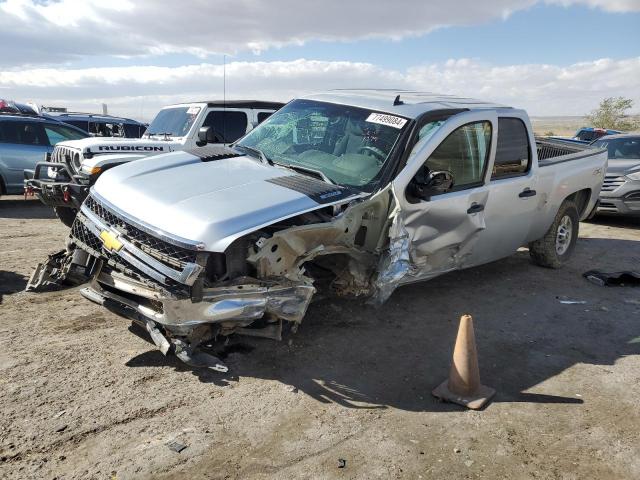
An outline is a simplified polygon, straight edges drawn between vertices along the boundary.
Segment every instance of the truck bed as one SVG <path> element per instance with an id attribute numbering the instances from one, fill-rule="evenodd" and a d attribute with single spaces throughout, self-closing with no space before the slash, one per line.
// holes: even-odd
<path id="1" fill-rule="evenodd" d="M 547 138 L 536 138 L 536 144 L 539 167 L 544 167 L 564 162 L 586 158 L 601 153 L 601 149 L 590 148 L 588 145 L 575 144 Z"/>

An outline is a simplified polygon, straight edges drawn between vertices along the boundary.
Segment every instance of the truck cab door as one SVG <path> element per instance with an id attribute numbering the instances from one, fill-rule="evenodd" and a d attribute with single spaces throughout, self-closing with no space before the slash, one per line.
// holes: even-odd
<path id="1" fill-rule="evenodd" d="M 498 122 L 496 152 L 487 183 L 489 194 L 484 211 L 486 228 L 474 248 L 473 264 L 483 264 L 511 255 L 526 243 L 534 219 L 543 196 L 542 192 L 538 192 L 538 172 L 533 160 L 535 140 L 531 134 L 531 130 L 521 118 L 499 115 Z"/>
<path id="2" fill-rule="evenodd" d="M 420 132 L 428 131 L 415 146 L 405 167 L 395 179 L 392 186 L 399 208 L 399 213 L 409 238 L 409 254 L 414 271 L 411 280 L 427 279 L 448 271 L 466 267 L 473 262 L 474 246 L 485 227 L 485 206 L 489 195 L 486 183 L 487 173 L 495 147 L 495 134 L 497 119 L 495 112 L 468 112 L 455 115 L 435 129 L 427 124 L 422 126 Z M 434 172 L 448 172 L 453 178 L 453 186 L 445 191 L 427 195 L 419 188 L 425 177 Z"/>
<path id="3" fill-rule="evenodd" d="M 253 121 L 251 110 L 246 109 L 226 108 L 215 108 L 209 110 L 201 127 L 210 127 L 223 139 L 225 144 L 229 144 L 234 142 L 246 134 L 251 128 L 251 122 Z"/>

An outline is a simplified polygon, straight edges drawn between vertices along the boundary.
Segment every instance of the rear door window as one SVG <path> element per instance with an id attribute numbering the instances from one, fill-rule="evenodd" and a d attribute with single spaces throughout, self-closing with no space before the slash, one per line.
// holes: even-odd
<path id="1" fill-rule="evenodd" d="M 4 122 L 1 124 L 2 132 L 0 136 L 3 142 L 8 143 L 31 145 L 36 145 L 40 146 L 49 144 L 41 124 L 37 122 Z"/>
<path id="2" fill-rule="evenodd" d="M 258 124 L 262 123 L 265 120 L 271 116 L 273 112 L 258 112 L 257 114 L 257 118 Z"/>
<path id="3" fill-rule="evenodd" d="M 88 133 L 89 125 L 90 124 L 86 121 L 82 121 L 74 120 L 73 121 L 65 120 L 65 123 L 67 123 L 77 127 Z"/>
<path id="4" fill-rule="evenodd" d="M 124 123 L 124 128 L 125 136 L 128 138 L 140 138 L 144 132 L 146 128 L 142 125 Z"/>
<path id="5" fill-rule="evenodd" d="M 85 138 L 87 136 L 75 130 L 62 125 L 46 124 L 44 128 L 49 144 L 53 146 L 59 142 L 67 140 L 73 140 Z"/>
<path id="6" fill-rule="evenodd" d="M 522 120 L 517 118 L 505 118 L 498 118 L 498 132 L 497 147 L 491 180 L 504 178 L 508 178 L 513 176 L 524 175 L 529 171 L 531 162 L 531 151 L 528 133 L 526 126 Z"/>
<path id="7" fill-rule="evenodd" d="M 209 112 L 203 124 L 203 127 L 209 126 L 213 128 L 213 130 L 224 138 L 224 143 L 231 143 L 244 136 L 247 130 L 248 120 L 246 113 L 239 111 L 228 111 L 213 111 Z"/>

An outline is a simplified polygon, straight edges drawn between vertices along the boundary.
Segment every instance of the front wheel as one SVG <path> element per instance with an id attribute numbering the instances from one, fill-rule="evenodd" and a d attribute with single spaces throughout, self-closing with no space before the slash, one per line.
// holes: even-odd
<path id="1" fill-rule="evenodd" d="M 68 207 L 54 207 L 55 214 L 63 224 L 70 228 L 72 225 L 75 218 L 77 214 L 77 209 Z"/>
<path id="2" fill-rule="evenodd" d="M 567 200 L 560 207 L 554 221 L 548 230 L 542 238 L 529 244 L 530 255 L 535 263 L 544 267 L 551 268 L 559 268 L 565 264 L 572 256 L 579 233 L 579 216 L 577 206 L 573 201 Z"/>

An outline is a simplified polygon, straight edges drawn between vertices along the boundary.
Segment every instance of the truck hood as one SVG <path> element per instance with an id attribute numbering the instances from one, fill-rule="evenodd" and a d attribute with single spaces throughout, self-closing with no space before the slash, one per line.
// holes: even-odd
<path id="1" fill-rule="evenodd" d="M 89 174 L 94 167 L 102 167 L 109 164 L 126 162 L 153 155 L 157 155 L 183 149 L 183 144 L 177 140 L 143 139 L 134 139 L 107 137 L 89 137 L 84 139 L 61 142 L 55 146 L 70 148 L 81 151 L 81 165 L 76 167 L 82 170 L 85 174 Z"/>
<path id="2" fill-rule="evenodd" d="M 298 175 L 286 169 L 263 164 L 252 158 L 244 156 L 212 161 L 206 161 L 188 152 L 175 152 L 133 162 L 106 171 L 98 180 L 92 189 L 92 194 L 122 216 L 137 224 L 169 237 L 201 244 L 206 251 L 222 252 L 238 237 L 285 218 L 356 198 L 359 193 L 304 176 Z"/>
<path id="3" fill-rule="evenodd" d="M 90 152 L 96 155 L 112 153 L 135 153 L 158 154 L 171 152 L 176 149 L 176 146 L 181 144 L 181 142 L 174 140 L 135 139 L 111 137 L 88 137 L 83 139 L 66 141 L 58 143 L 58 145 L 75 149 L 80 150 L 84 153 Z"/>
<path id="4" fill-rule="evenodd" d="M 611 159 L 610 157 L 608 161 L 607 172 L 608 175 L 616 175 L 620 176 L 629 174 L 640 171 L 640 159 Z"/>

